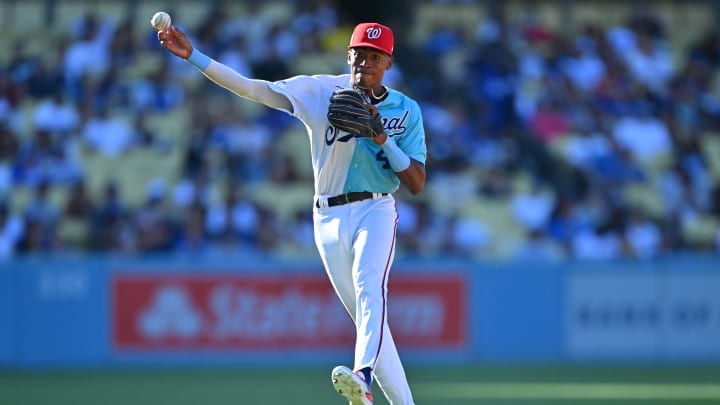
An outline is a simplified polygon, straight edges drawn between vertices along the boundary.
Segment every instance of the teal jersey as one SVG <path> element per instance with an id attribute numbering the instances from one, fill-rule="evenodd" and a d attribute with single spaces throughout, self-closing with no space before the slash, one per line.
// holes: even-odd
<path id="1" fill-rule="evenodd" d="M 426 160 L 426 149 L 424 129 L 420 109 L 417 103 L 399 91 L 388 89 L 389 93 L 388 97 L 377 105 L 379 113 L 383 118 L 383 122 L 386 133 L 401 149 L 411 158 L 424 164 Z M 356 147 L 353 155 L 344 190 L 345 192 L 358 191 L 367 191 L 389 193 L 396 191 L 400 183 L 398 178 L 392 169 L 382 149 L 369 138 L 356 138 Z"/>
<path id="2" fill-rule="evenodd" d="M 288 112 L 302 121 L 305 125 L 310 141 L 316 195 L 336 195 L 354 191 L 365 191 L 381 193 L 392 193 L 398 189 L 400 182 L 385 156 L 383 150 L 370 139 L 360 137 L 338 130 L 330 125 L 326 116 L 332 92 L 339 88 L 351 88 L 350 76 L 346 74 L 337 76 L 328 75 L 298 76 L 270 84 L 273 90 L 285 95 L 291 102 L 293 110 Z M 425 135 L 420 107 L 416 102 L 397 90 L 388 89 L 389 95 L 376 106 L 382 118 L 387 135 L 411 158 L 424 164 L 426 160 L 426 148 Z"/>

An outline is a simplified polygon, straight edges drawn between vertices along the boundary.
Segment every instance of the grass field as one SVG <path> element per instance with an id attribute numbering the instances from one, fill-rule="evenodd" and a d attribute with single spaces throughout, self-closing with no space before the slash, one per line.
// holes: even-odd
<path id="1" fill-rule="evenodd" d="M 712 367 L 616 367 L 604 366 L 589 367 L 551 366 L 507 367 L 407 367 L 417 405 L 529 405 L 552 404 L 568 405 L 675 404 L 720 404 L 720 366 Z M 257 370 L 240 369 L 124 370 L 93 372 L 0 372 L 0 404 L 6 405 L 224 405 L 255 404 L 281 405 L 292 404 L 322 405 L 345 404 L 333 390 L 329 381 L 330 368 L 281 370 L 265 368 Z M 388 405 L 375 386 L 376 405 Z"/>

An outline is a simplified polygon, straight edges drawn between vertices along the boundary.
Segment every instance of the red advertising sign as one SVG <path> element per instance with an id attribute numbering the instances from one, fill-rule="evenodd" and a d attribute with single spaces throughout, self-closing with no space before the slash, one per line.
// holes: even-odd
<path id="1" fill-rule="evenodd" d="M 146 349 L 288 349 L 346 347 L 354 342 L 354 331 L 351 319 L 335 295 L 329 282 L 324 276 L 307 274 L 295 275 L 205 274 L 199 275 L 154 273 L 150 274 L 119 274 L 112 281 L 113 298 L 112 313 L 113 346 L 121 350 Z M 389 288 L 388 317 L 395 340 L 405 348 L 447 348 L 464 346 L 466 338 L 466 318 L 465 279 L 462 275 L 438 274 L 431 275 L 392 275 Z"/>

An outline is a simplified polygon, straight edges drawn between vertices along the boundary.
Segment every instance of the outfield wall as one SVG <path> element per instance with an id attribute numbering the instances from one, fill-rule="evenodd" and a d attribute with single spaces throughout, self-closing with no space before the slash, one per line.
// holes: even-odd
<path id="1" fill-rule="evenodd" d="M 4 263 L 0 267 L 0 366 L 6 368 L 61 367 L 104 367 L 141 364 L 299 364 L 350 361 L 354 335 L 351 320 L 334 296 L 319 262 L 284 262 L 243 259 L 210 260 L 167 258 L 124 260 L 109 258 L 35 258 Z M 687 258 L 639 263 L 481 263 L 462 261 L 396 261 L 391 278 L 388 317 L 401 353 L 407 362 L 596 362 L 619 361 L 667 362 L 687 361 L 720 362 L 720 262 L 715 258 Z"/>

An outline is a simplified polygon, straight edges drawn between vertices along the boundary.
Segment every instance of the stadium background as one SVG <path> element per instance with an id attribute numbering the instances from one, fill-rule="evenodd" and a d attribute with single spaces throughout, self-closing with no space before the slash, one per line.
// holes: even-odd
<path id="1" fill-rule="evenodd" d="M 160 48 L 147 21 L 156 10 L 167 10 L 204 52 L 248 75 L 271 80 L 304 73 L 344 73 L 344 52 L 351 27 L 359 20 L 380 20 L 396 29 L 396 61 L 388 83 L 418 99 L 423 109 L 429 146 L 428 186 L 419 198 L 398 192 L 400 216 L 397 260 L 391 287 L 397 292 L 391 316 L 419 403 L 463 404 L 720 403 L 720 126 L 720 38 L 716 27 L 720 10 L 718 1 L 407 1 L 346 3 L 331 1 L 23 1 L 0 1 L 0 400 L 8 404 L 337 403 L 326 377 L 330 366 L 348 361 L 351 337 L 337 314 L 314 249 L 310 224 L 312 180 L 304 129 L 289 116 L 236 98 Z M 273 383 L 289 378 L 297 383 L 282 390 Z"/>

